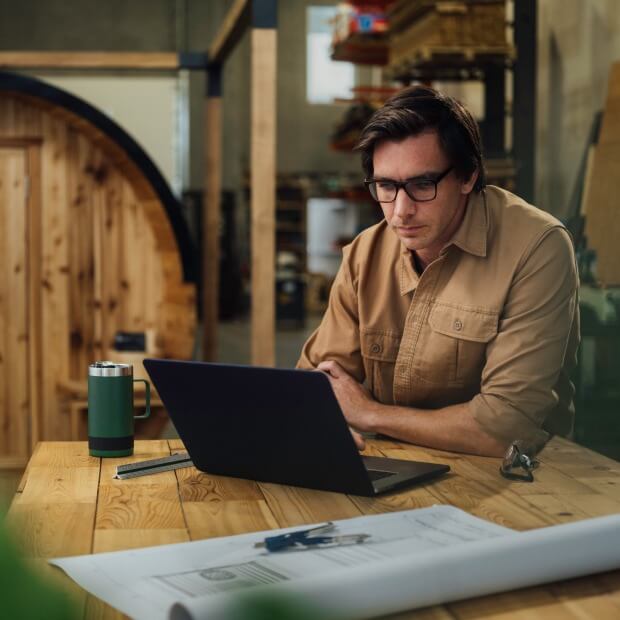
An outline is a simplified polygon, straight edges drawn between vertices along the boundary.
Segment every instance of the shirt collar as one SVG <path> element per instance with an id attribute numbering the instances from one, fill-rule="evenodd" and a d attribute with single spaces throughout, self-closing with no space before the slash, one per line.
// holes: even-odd
<path id="1" fill-rule="evenodd" d="M 446 246 L 455 245 L 464 251 L 479 257 L 486 257 L 487 250 L 488 219 L 487 215 L 486 200 L 484 191 L 472 192 L 469 197 L 463 219 L 458 229 Z"/>
<path id="2" fill-rule="evenodd" d="M 404 245 L 400 244 L 401 252 L 401 258 L 399 268 L 400 273 L 399 274 L 400 292 L 401 296 L 411 292 L 416 289 L 419 281 L 419 276 L 415 270 L 413 264 L 413 259 L 410 251 Z"/>
<path id="3" fill-rule="evenodd" d="M 464 251 L 479 257 L 486 257 L 487 250 L 488 221 L 485 194 L 483 190 L 480 192 L 472 192 L 469 197 L 464 215 L 461 224 L 442 252 L 451 245 L 455 245 Z M 401 244 L 401 256 L 399 273 L 400 293 L 404 295 L 416 289 L 419 281 L 419 277 L 414 268 L 411 254 L 409 250 Z"/>

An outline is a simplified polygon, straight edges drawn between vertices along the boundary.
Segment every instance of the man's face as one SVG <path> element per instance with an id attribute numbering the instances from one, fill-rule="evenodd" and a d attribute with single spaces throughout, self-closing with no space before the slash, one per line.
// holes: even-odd
<path id="1" fill-rule="evenodd" d="M 478 174 L 474 174 L 467 182 L 460 181 L 452 169 L 438 184 L 436 198 L 427 202 L 418 202 L 411 199 L 401 187 L 394 202 L 381 204 L 386 221 L 409 250 L 414 251 L 423 259 L 429 262 L 438 256 L 441 249 L 459 227 L 466 206 L 468 194 L 472 191 Z M 436 131 L 430 131 L 398 141 L 383 141 L 375 147 L 373 161 L 374 179 L 401 181 L 420 177 L 434 179 L 449 168 L 451 164 L 442 149 Z"/>

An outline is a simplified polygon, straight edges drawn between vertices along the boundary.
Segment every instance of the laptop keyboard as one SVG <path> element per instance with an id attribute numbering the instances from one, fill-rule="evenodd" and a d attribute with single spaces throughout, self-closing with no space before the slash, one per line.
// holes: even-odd
<path id="1" fill-rule="evenodd" d="M 368 473 L 370 477 L 371 481 L 375 481 L 394 475 L 395 472 L 386 471 L 378 470 L 367 469 Z"/>

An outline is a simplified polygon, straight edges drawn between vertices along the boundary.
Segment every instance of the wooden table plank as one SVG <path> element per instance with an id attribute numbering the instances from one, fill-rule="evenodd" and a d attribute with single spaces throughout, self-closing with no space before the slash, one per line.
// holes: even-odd
<path id="1" fill-rule="evenodd" d="M 349 497 L 345 495 L 204 474 L 194 467 L 121 481 L 113 479 L 116 465 L 185 451 L 180 440 L 136 442 L 135 456 L 119 459 L 98 459 L 89 457 L 86 442 L 59 442 L 38 444 L 9 512 L 12 526 L 19 529 L 23 547 L 31 556 L 46 557 L 134 548 L 338 519 L 427 506 L 438 503 L 452 504 L 484 518 L 519 530 L 620 512 L 620 464 L 563 440 L 554 439 L 540 456 L 542 464 L 532 484 L 505 481 L 498 473 L 499 460 L 448 453 L 386 440 L 369 440 L 367 454 L 447 463 L 453 468 L 449 475 L 403 491 L 376 498 Z M 447 620 L 476 618 L 495 619 L 565 618 L 594 619 L 620 617 L 620 571 L 399 614 L 390 619 Z M 81 590 L 54 570 L 64 587 L 80 594 L 86 618 L 118 619 L 124 616 Z"/>
<path id="2" fill-rule="evenodd" d="M 91 552 L 100 466 L 100 459 L 90 457 L 85 443 L 65 442 L 44 442 L 37 445 L 20 483 L 7 517 L 7 523 L 16 533 L 16 539 L 26 555 L 35 558 L 45 558 L 86 554 Z M 66 576 L 47 564 L 37 562 L 40 570 L 74 599 L 76 610 L 85 609 L 87 594 Z"/>
<path id="3" fill-rule="evenodd" d="M 97 488 L 99 481 L 99 467 L 91 466 L 60 467 L 56 466 L 32 466 L 30 470 L 29 479 L 21 494 L 20 504 L 27 504 L 48 503 L 52 504 L 67 503 L 78 503 L 95 504 L 97 497 Z"/>
<path id="4" fill-rule="evenodd" d="M 170 449 L 173 454 L 180 452 L 186 452 L 185 446 L 184 446 L 183 442 L 179 439 L 171 439 L 167 441 Z"/>
<path id="5" fill-rule="evenodd" d="M 259 483 L 268 505 L 280 527 L 289 527 L 361 516 L 361 512 L 348 496 L 342 494 L 268 483 Z"/>
<path id="6" fill-rule="evenodd" d="M 128 620 L 128 616 L 117 610 L 111 607 L 98 598 L 92 596 L 88 596 L 85 606 L 84 617 L 85 620 Z"/>
<path id="7" fill-rule="evenodd" d="M 45 560 L 41 558 L 28 560 L 30 567 L 38 573 L 49 585 L 65 592 L 72 600 L 74 608 L 76 612 L 76 617 L 89 617 L 84 615 L 87 601 L 87 599 L 90 595 L 58 568 L 51 565 Z"/>
<path id="8" fill-rule="evenodd" d="M 602 494 L 594 493 L 592 494 L 587 494 L 573 495 L 566 499 L 568 505 L 573 506 L 582 511 L 589 517 L 594 517 L 605 514 L 609 514 L 620 513 L 620 498 L 613 498 Z"/>
<path id="9" fill-rule="evenodd" d="M 170 448 L 166 440 L 158 441 L 135 441 L 134 456 L 102 459 L 101 473 L 93 545 L 93 552 L 112 551 L 126 548 L 188 541 L 190 538 L 179 495 L 177 479 L 173 471 L 164 472 L 159 474 L 122 480 L 115 479 L 116 467 L 121 464 L 141 461 L 170 455 Z"/>
<path id="10" fill-rule="evenodd" d="M 534 483 L 520 483 L 507 480 L 499 476 L 498 460 L 484 457 L 468 456 L 467 461 L 469 465 L 485 472 L 489 477 L 501 480 L 515 492 L 520 495 L 537 494 L 556 494 L 560 493 L 565 495 L 592 494 L 592 489 L 568 473 L 557 468 L 555 461 L 551 462 L 545 460 L 545 451 L 540 455 L 541 467 L 534 472 L 535 478 Z"/>
<path id="11" fill-rule="evenodd" d="M 570 496 L 566 496 L 546 494 L 530 494 L 526 496 L 528 504 L 535 506 L 547 515 L 552 518 L 555 523 L 565 523 L 577 521 L 585 519 L 590 516 L 576 505 L 570 502 Z"/>
<path id="12" fill-rule="evenodd" d="M 91 457 L 88 452 L 87 442 L 57 441 L 47 441 L 38 443 L 29 462 L 28 468 L 33 465 L 41 467 L 59 467 L 94 466 L 99 467 L 100 463 L 100 459 L 95 457 Z"/>
<path id="13" fill-rule="evenodd" d="M 579 617 L 608 618 L 620 618 L 620 595 L 617 591 L 612 593 L 605 582 L 596 578 L 586 577 L 549 584 L 548 589 L 556 598 L 564 602 L 565 606 L 578 612 Z M 620 570 L 614 573 L 620 580 Z"/>
<path id="14" fill-rule="evenodd" d="M 620 571 L 614 571 L 594 576 L 594 580 L 604 591 L 608 593 L 609 598 L 613 601 L 616 606 L 620 608 Z M 584 580 L 590 580 L 587 576 Z"/>
<path id="15" fill-rule="evenodd" d="M 373 498 L 352 496 L 350 498 L 362 514 L 368 515 L 407 510 L 429 507 L 439 503 L 437 497 L 430 492 L 424 485 L 413 490 L 405 491 L 394 494 Z"/>
<path id="16" fill-rule="evenodd" d="M 575 471 L 575 467 L 591 468 L 595 468 L 599 467 L 608 468 L 616 472 L 620 472 L 620 463 L 592 450 L 560 437 L 555 437 L 544 449 L 540 457 L 546 462 L 570 473 Z"/>
<path id="17" fill-rule="evenodd" d="M 38 444 L 7 516 L 8 524 L 19 532 L 20 543 L 27 554 L 36 557 L 49 557 L 90 553 L 99 479 L 100 459 L 89 457 L 86 444 L 67 442 L 47 442 Z"/>
<path id="18" fill-rule="evenodd" d="M 183 502 L 221 501 L 242 500 L 263 500 L 263 495 L 257 483 L 253 481 L 207 474 L 201 472 L 194 467 L 176 470 L 180 497 Z"/>
<path id="19" fill-rule="evenodd" d="M 446 489 L 446 485 L 438 485 L 438 500 L 455 505 L 484 518 L 492 518 L 488 504 L 497 509 L 503 506 L 504 519 L 496 522 L 518 529 L 525 529 L 616 512 L 620 511 L 620 489 L 615 489 L 615 469 L 619 465 L 603 456 L 595 454 L 594 466 L 584 459 L 580 447 L 560 439 L 556 439 L 539 455 L 542 465 L 535 473 L 535 483 L 525 483 L 509 481 L 499 476 L 497 459 L 467 455 L 459 455 L 405 445 L 398 450 L 384 449 L 383 453 L 394 458 L 408 458 L 447 463 L 470 490 L 477 488 L 477 495 L 473 496 L 469 493 L 462 495 L 462 487 Z M 483 501 L 485 487 L 492 489 L 492 495 L 488 501 Z M 589 479 L 573 477 L 568 471 L 573 471 L 574 476 L 597 474 L 595 478 Z M 506 521 L 508 514 L 513 515 Z"/>
<path id="20" fill-rule="evenodd" d="M 498 470 L 498 459 L 494 459 L 495 473 L 477 467 L 468 460 L 469 457 L 411 446 L 398 450 L 386 449 L 382 450 L 387 457 L 397 458 L 416 459 L 436 463 L 446 463 L 452 468 L 448 474 L 425 486 L 436 499 L 435 503 L 449 504 L 503 526 L 521 530 L 534 528 L 552 524 L 558 522 L 552 517 L 531 504 L 525 502 L 513 490 L 515 484 L 501 477 Z M 414 489 L 408 493 L 416 493 Z"/>
<path id="21" fill-rule="evenodd" d="M 559 601 L 547 590 L 541 587 L 503 593 L 484 597 L 480 597 L 457 603 L 448 605 L 449 610 L 460 620 L 477 620 L 481 618 L 488 620 L 547 620 L 583 620 L 583 616 L 578 615 L 564 605 L 563 601 Z"/>
<path id="22" fill-rule="evenodd" d="M 131 529 L 140 530 L 163 529 L 181 529 L 186 528 L 182 510 L 176 490 L 172 485 L 162 488 L 157 485 L 110 485 L 101 485 L 97 509 L 96 530 L 120 530 Z"/>
<path id="23" fill-rule="evenodd" d="M 192 540 L 229 535 L 244 532 L 257 531 L 276 528 L 278 525 L 257 483 L 252 481 L 206 474 L 193 467 L 176 470 L 179 491 L 187 524 Z"/>
<path id="24" fill-rule="evenodd" d="M 434 607 L 429 607 L 397 614 L 386 616 L 384 620 L 454 620 L 456 616 L 443 606 L 436 606 Z"/>
<path id="25" fill-rule="evenodd" d="M 239 533 L 266 530 L 277 528 L 278 524 L 265 500 L 230 500 L 222 501 L 187 502 L 183 505 L 192 540 L 231 535 Z"/>
<path id="26" fill-rule="evenodd" d="M 618 498 L 620 493 L 620 476 L 613 475 L 604 477 L 600 476 L 594 477 L 578 478 L 579 482 L 585 485 L 595 492 L 613 499 Z"/>
<path id="27" fill-rule="evenodd" d="M 180 543 L 190 541 L 187 529 L 186 527 L 174 529 L 173 528 L 161 529 L 99 529 L 95 530 L 93 542 L 93 547 L 92 552 L 97 553 L 140 548 L 159 545 Z"/>
<path id="28" fill-rule="evenodd" d="M 91 552 L 95 506 L 93 505 L 63 503 L 59 504 L 41 502 L 34 504 L 13 504 L 7 517 L 7 524 L 17 533 L 18 543 L 25 554 L 29 556 L 47 558 L 86 554 Z"/>

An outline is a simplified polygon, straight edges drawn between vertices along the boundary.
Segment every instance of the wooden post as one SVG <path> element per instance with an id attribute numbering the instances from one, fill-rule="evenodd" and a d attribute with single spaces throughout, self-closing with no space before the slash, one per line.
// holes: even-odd
<path id="1" fill-rule="evenodd" d="M 40 144 L 30 144 L 28 148 L 28 172 L 29 186 L 27 198 L 28 223 L 27 228 L 29 295 L 28 313 L 29 329 L 29 357 L 30 421 L 30 439 L 29 451 L 32 452 L 41 437 L 41 396 L 43 356 L 41 327 L 42 323 L 41 296 L 41 266 L 42 236 L 41 221 L 42 217 L 41 192 L 41 149 Z"/>
<path id="2" fill-rule="evenodd" d="M 103 305 L 105 296 L 104 265 L 105 258 L 103 232 L 105 227 L 103 199 L 100 192 L 93 192 L 93 203 L 92 231 L 93 239 L 93 261 L 94 265 L 93 282 L 93 352 L 94 360 L 105 360 L 105 353 L 109 346 L 106 340 L 107 335 L 105 327 L 105 312 Z"/>
<path id="3" fill-rule="evenodd" d="M 209 93 L 207 102 L 205 194 L 203 224 L 203 322 L 204 336 L 203 341 L 204 359 L 213 359 L 215 355 L 218 297 L 219 246 L 217 232 L 219 228 L 221 179 L 221 67 L 226 58 L 239 41 L 247 25 L 251 24 L 251 215 L 252 277 L 251 362 L 256 365 L 271 366 L 275 365 L 275 186 L 276 164 L 275 142 L 276 126 L 276 42 L 277 0 L 236 0 L 230 9 L 221 28 L 208 51 L 209 67 Z"/>
<path id="4" fill-rule="evenodd" d="M 169 70 L 178 70 L 180 63 L 178 54 L 170 52 L 117 52 L 57 51 L 51 52 L 39 51 L 31 52 L 19 50 L 20 51 L 0 51 L 0 68 L 21 69 L 93 69 L 110 70 L 123 69 L 164 71 Z"/>
<path id="5" fill-rule="evenodd" d="M 203 201 L 202 236 L 203 240 L 202 273 L 203 329 L 203 359 L 207 361 L 215 361 L 217 353 L 217 330 L 219 299 L 219 239 L 222 163 L 222 119 L 221 104 L 222 100 L 221 77 L 221 64 L 209 66 L 207 77 L 208 81 L 206 105 L 205 166 L 205 192 Z"/>
<path id="6" fill-rule="evenodd" d="M 253 365 L 275 366 L 275 187 L 276 165 L 276 28 L 261 28 L 254 27 L 251 32 L 251 225 L 252 271 L 251 360 Z"/>

